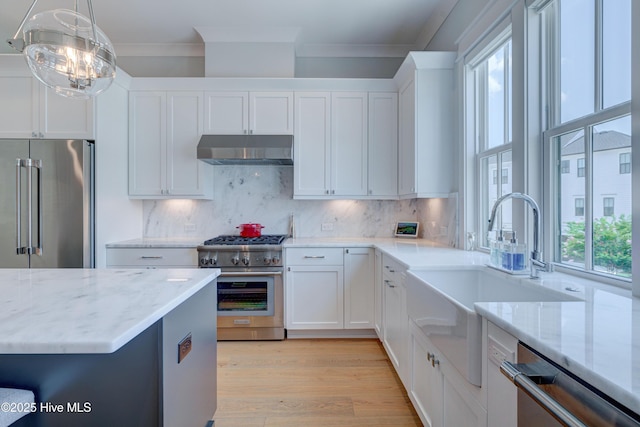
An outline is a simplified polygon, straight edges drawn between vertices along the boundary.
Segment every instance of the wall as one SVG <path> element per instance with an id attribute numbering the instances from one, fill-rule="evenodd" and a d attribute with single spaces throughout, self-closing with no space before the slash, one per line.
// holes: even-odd
<path id="1" fill-rule="evenodd" d="M 242 223 L 256 222 L 265 226 L 263 234 L 287 234 L 290 214 L 294 213 L 296 237 L 392 237 L 394 224 L 399 220 L 418 220 L 425 223 L 421 235 L 447 244 L 451 240 L 450 235 L 456 233 L 455 199 L 411 200 L 293 200 L 293 167 L 287 166 L 214 166 L 214 201 L 184 200 L 144 200 L 143 209 L 144 237 L 192 237 L 206 239 L 222 234 L 238 234 L 236 226 Z M 330 224 L 333 230 L 323 231 L 322 224 Z"/>

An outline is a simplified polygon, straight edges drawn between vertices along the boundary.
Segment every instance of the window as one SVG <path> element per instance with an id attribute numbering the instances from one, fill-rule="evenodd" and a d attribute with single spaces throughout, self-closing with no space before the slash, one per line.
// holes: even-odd
<path id="1" fill-rule="evenodd" d="M 562 160 L 561 163 L 561 173 L 564 174 L 570 173 L 570 160 Z"/>
<path id="2" fill-rule="evenodd" d="M 509 173 L 508 169 L 504 168 L 502 169 L 501 184 L 508 184 L 509 182 Z"/>
<path id="3" fill-rule="evenodd" d="M 577 177 L 584 177 L 585 175 L 585 160 L 584 158 L 580 158 L 578 159 L 577 160 Z"/>
<path id="4" fill-rule="evenodd" d="M 622 174 L 627 174 L 631 173 L 631 153 L 621 153 L 619 157 L 619 173 Z"/>
<path id="5" fill-rule="evenodd" d="M 553 239 L 553 260 L 564 266 L 627 280 L 631 277 L 632 174 L 631 121 L 631 0 L 552 0 L 541 12 L 545 28 L 544 59 L 546 72 L 544 94 L 548 125 L 543 137 L 551 159 L 545 167 L 553 180 L 550 192 L 545 193 L 545 203 L 549 203 L 556 216 L 551 221 L 549 234 Z M 565 165 L 575 160 L 577 164 L 576 175 L 569 174 Z"/>
<path id="6" fill-rule="evenodd" d="M 467 103 L 474 106 L 473 118 L 476 155 L 477 211 L 481 212 L 477 219 L 478 235 L 483 237 L 479 241 L 481 247 L 488 247 L 487 232 L 488 217 L 495 201 L 503 195 L 512 191 L 509 176 L 512 172 L 511 139 L 511 42 L 508 29 L 467 64 L 467 80 L 472 90 L 468 91 L 472 99 L 467 99 Z M 501 205 L 496 229 L 511 229 L 511 201 L 507 201 Z"/>
<path id="7" fill-rule="evenodd" d="M 613 197 L 605 197 L 603 200 L 603 216 L 610 217 L 614 216 L 614 204 L 615 202 Z"/>
<path id="8" fill-rule="evenodd" d="M 575 216 L 578 217 L 583 217 L 584 215 L 584 206 L 585 201 L 584 198 L 576 198 L 575 201 Z"/>

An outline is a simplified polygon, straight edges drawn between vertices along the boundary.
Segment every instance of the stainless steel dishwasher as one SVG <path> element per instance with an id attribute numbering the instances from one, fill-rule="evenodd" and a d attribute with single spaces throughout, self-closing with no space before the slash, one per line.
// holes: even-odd
<path id="1" fill-rule="evenodd" d="M 543 356 L 523 343 L 518 343 L 518 363 L 503 362 L 500 371 L 518 387 L 517 407 L 518 417 L 518 427 L 581 426 L 640 426 L 640 415 L 614 401 L 601 392 Z"/>

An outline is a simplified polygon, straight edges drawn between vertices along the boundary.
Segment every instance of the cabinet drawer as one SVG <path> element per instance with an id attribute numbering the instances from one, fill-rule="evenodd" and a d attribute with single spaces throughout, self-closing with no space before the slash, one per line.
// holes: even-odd
<path id="1" fill-rule="evenodd" d="M 382 261 L 382 266 L 383 276 L 389 280 L 397 283 L 401 282 L 401 275 L 406 271 L 406 267 L 405 267 L 399 262 L 395 260 L 395 259 L 383 254 Z"/>
<path id="2" fill-rule="evenodd" d="M 319 247 L 309 247 L 307 248 L 290 248 L 286 249 L 286 259 L 285 261 L 287 265 L 305 265 L 309 266 L 318 265 L 343 265 L 343 248 Z"/>
<path id="3" fill-rule="evenodd" d="M 198 266 L 197 253 L 196 248 L 107 248 L 106 253 L 106 261 L 107 267 L 139 267 L 143 268 L 148 267 L 191 267 L 195 268 Z"/>

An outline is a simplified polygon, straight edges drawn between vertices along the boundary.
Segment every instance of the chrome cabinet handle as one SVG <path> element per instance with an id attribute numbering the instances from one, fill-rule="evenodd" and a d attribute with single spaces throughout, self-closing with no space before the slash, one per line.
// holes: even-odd
<path id="1" fill-rule="evenodd" d="M 508 361 L 503 361 L 500 367 L 500 372 L 535 401 L 544 409 L 567 426 L 572 427 L 587 427 L 583 423 L 561 405 L 554 399 L 537 386 L 530 378 L 516 368 L 513 364 Z"/>
<path id="2" fill-rule="evenodd" d="M 323 259 L 326 257 L 323 255 L 313 256 L 305 255 L 304 258 L 307 259 Z"/>
<path id="3" fill-rule="evenodd" d="M 384 281 L 387 286 L 391 288 L 395 288 L 396 286 L 391 283 L 391 281 L 385 279 Z"/>
<path id="4" fill-rule="evenodd" d="M 163 259 L 163 256 L 142 256 L 139 258 L 144 259 Z"/>

